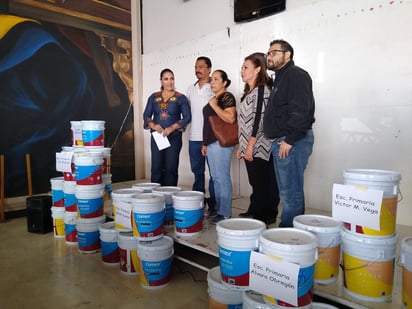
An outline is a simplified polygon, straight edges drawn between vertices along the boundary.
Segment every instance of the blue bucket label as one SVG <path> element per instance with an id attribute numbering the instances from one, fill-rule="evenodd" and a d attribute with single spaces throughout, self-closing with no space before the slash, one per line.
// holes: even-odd
<path id="1" fill-rule="evenodd" d="M 152 213 L 139 213 L 133 212 L 133 216 L 136 223 L 138 232 L 141 237 L 150 237 L 159 235 L 163 233 L 163 225 L 165 213 L 164 209 L 163 211 Z"/>
<path id="2" fill-rule="evenodd" d="M 314 276 L 315 264 L 313 264 L 313 265 L 299 269 L 298 280 L 298 297 L 302 297 L 310 292 L 314 284 Z"/>
<path id="3" fill-rule="evenodd" d="M 192 210 L 188 210 L 174 209 L 174 213 L 175 223 L 176 228 L 185 229 L 187 229 L 197 224 L 202 217 L 203 213 L 203 209 L 201 207 L 200 209 Z"/>
<path id="4" fill-rule="evenodd" d="M 250 250 L 244 251 L 238 251 L 232 250 L 219 246 L 219 251 L 220 271 L 222 276 L 222 280 L 227 283 L 234 285 L 241 286 L 249 286 L 249 265 L 251 252 Z"/>
<path id="5" fill-rule="evenodd" d="M 146 281 L 149 286 L 160 286 L 165 284 L 170 281 L 171 272 L 172 258 L 170 258 L 160 261 L 141 261 L 142 268 Z"/>
<path id="6" fill-rule="evenodd" d="M 92 146 L 103 145 L 104 136 L 103 138 L 104 131 L 102 130 L 82 130 L 82 137 L 83 145 L 86 146 Z"/>
<path id="7" fill-rule="evenodd" d="M 77 202 L 78 210 L 80 214 L 80 217 L 85 218 L 94 218 L 102 215 L 103 213 L 103 208 L 104 202 L 103 197 L 97 197 L 99 198 L 89 199 L 78 199 Z"/>
<path id="8" fill-rule="evenodd" d="M 76 225 L 74 224 L 67 224 L 66 222 L 65 227 L 65 234 L 67 235 L 73 233 L 76 229 Z"/>
<path id="9" fill-rule="evenodd" d="M 75 195 L 76 194 L 64 194 L 64 204 L 65 208 L 77 210 L 77 199 Z"/>
<path id="10" fill-rule="evenodd" d="M 54 206 L 64 206 L 64 194 L 63 190 L 60 190 L 52 189 L 52 201 Z"/>
<path id="11" fill-rule="evenodd" d="M 101 244 L 99 236 L 100 234 L 98 230 L 96 231 L 85 232 L 77 231 L 78 239 L 78 244 L 79 248 L 83 251 L 95 251 L 100 249 L 101 248 Z"/>
<path id="12" fill-rule="evenodd" d="M 76 180 L 77 184 L 84 185 L 97 184 L 102 183 L 101 170 L 102 170 L 100 165 L 85 165 L 87 166 L 80 165 L 76 165 Z"/>

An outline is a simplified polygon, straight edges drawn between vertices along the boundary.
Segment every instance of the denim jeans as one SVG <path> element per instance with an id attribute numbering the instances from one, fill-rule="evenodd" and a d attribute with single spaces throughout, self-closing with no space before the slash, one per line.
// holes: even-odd
<path id="1" fill-rule="evenodd" d="M 179 157 L 182 146 L 182 133 L 177 131 L 170 135 L 168 137 L 171 146 L 160 151 L 159 150 L 152 136 L 151 139 L 151 181 L 154 182 L 159 183 L 163 186 L 177 186 L 178 179 L 178 175 Z"/>
<path id="2" fill-rule="evenodd" d="M 279 148 L 278 143 L 286 138 L 282 137 L 277 139 L 272 143 L 272 150 L 275 173 L 279 189 L 280 197 L 282 208 L 281 219 L 279 227 L 293 227 L 293 220 L 295 216 L 304 214 L 305 210 L 304 183 L 304 172 L 313 149 L 314 137 L 312 130 L 308 130 L 305 137 L 295 142 L 289 153 L 288 157 L 284 159 L 279 158 L 278 154 Z"/>
<path id="3" fill-rule="evenodd" d="M 217 141 L 207 146 L 207 157 L 209 164 L 210 172 L 213 179 L 213 183 L 215 195 L 216 203 L 216 209 L 218 214 L 226 216 L 232 216 L 232 185 L 230 172 L 232 155 L 234 150 L 234 146 L 228 147 L 221 147 Z"/>
<path id="4" fill-rule="evenodd" d="M 203 143 L 202 141 L 189 141 L 189 153 L 191 169 L 194 175 L 194 182 L 192 186 L 192 190 L 196 191 L 205 192 L 205 162 L 209 165 L 206 158 L 202 155 L 201 150 Z M 211 176 L 209 182 L 209 193 L 212 200 L 214 201 L 214 194 L 213 181 Z M 210 167 L 209 170 L 210 172 Z"/>

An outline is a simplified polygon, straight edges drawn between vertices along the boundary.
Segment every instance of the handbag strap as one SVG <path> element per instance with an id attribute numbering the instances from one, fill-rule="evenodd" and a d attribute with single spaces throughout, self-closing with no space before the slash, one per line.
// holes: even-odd
<path id="1" fill-rule="evenodd" d="M 263 103 L 264 85 L 260 85 L 258 88 L 258 92 L 257 107 L 254 122 L 253 128 L 251 136 L 256 137 L 257 132 L 258 130 L 261 117 L 261 115 L 262 107 Z"/>

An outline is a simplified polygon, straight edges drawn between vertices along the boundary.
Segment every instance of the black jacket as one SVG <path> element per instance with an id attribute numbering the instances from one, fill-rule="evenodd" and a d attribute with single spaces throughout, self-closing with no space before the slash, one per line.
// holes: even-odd
<path id="1" fill-rule="evenodd" d="M 264 115 L 264 120 L 263 124 L 265 136 L 271 139 L 285 136 L 285 142 L 292 145 L 297 141 L 305 136 L 307 131 L 311 128 L 315 120 L 314 116 L 315 104 L 312 88 L 312 82 L 311 78 L 307 72 L 299 67 L 294 65 L 294 63 L 291 59 L 284 67 L 276 71 L 276 77 L 274 83 Z"/>

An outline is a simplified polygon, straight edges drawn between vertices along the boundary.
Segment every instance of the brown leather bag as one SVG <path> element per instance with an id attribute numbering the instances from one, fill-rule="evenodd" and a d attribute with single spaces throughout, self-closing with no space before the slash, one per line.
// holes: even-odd
<path id="1" fill-rule="evenodd" d="M 226 147 L 233 146 L 239 143 L 238 138 L 238 128 L 237 119 L 233 124 L 223 121 L 218 115 L 209 116 L 209 121 L 214 134 L 218 141 L 221 147 Z"/>

